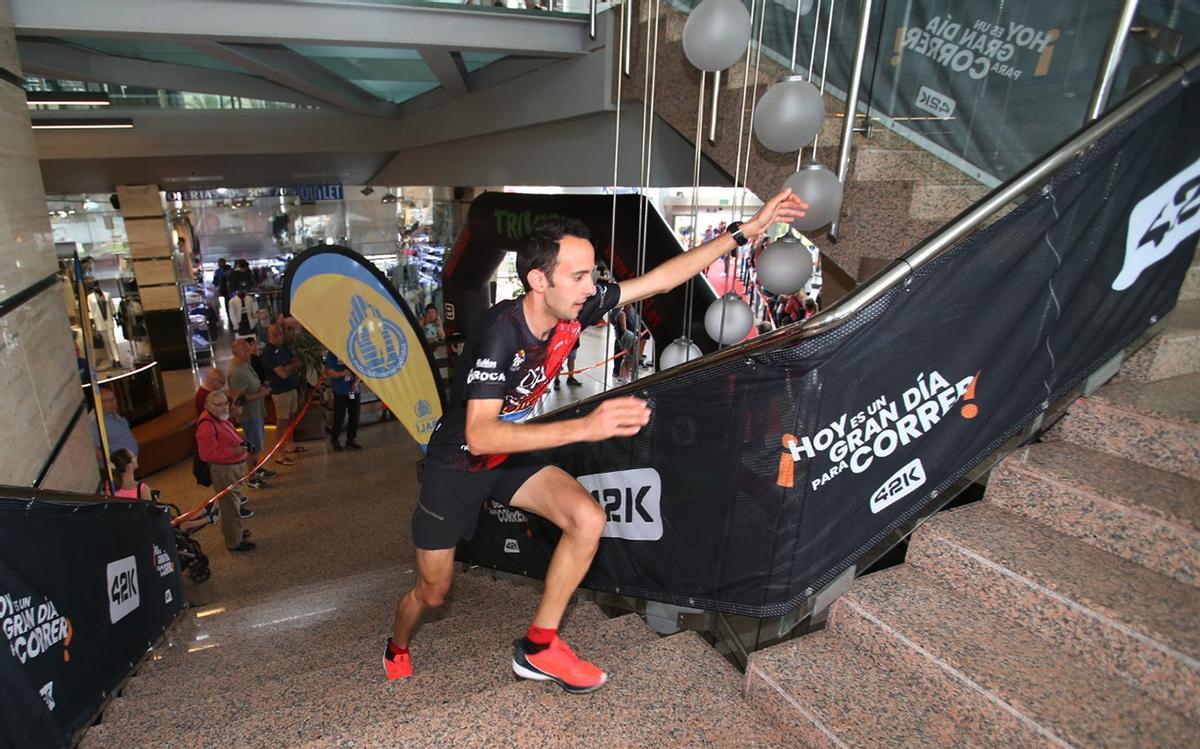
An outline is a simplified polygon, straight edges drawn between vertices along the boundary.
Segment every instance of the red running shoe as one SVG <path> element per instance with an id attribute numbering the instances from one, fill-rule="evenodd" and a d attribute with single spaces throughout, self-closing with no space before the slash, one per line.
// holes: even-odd
<path id="1" fill-rule="evenodd" d="M 387 678 L 390 681 L 410 677 L 412 674 L 412 669 L 411 658 L 408 652 L 397 654 L 392 652 L 391 647 L 392 639 L 389 637 L 383 657 L 383 664 Z"/>
<path id="2" fill-rule="evenodd" d="M 536 645 L 524 637 L 514 641 L 513 672 L 524 679 L 554 681 L 567 691 L 573 693 L 586 693 L 600 688 L 606 682 L 607 674 L 592 664 L 580 658 L 556 635 L 549 645 Z"/>

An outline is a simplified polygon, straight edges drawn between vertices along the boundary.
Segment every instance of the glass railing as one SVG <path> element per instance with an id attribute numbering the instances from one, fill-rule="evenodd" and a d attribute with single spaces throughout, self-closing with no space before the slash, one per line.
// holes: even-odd
<path id="1" fill-rule="evenodd" d="M 147 88 L 105 83 L 49 79 L 37 77 L 25 77 L 25 90 L 31 92 L 76 93 L 106 93 L 111 104 L 103 106 L 83 106 L 76 104 L 65 106 L 38 106 L 38 112 L 59 110 L 78 111 L 82 109 L 135 108 L 176 109 L 220 109 L 224 110 L 241 109 L 304 109 L 313 107 L 292 103 L 226 95 Z"/>
<path id="2" fill-rule="evenodd" d="M 1073 3 L 1020 0 L 998 3 L 986 0 L 873 0 L 868 30 L 867 54 L 860 95 L 859 117 L 894 131 L 988 186 L 994 186 L 1020 171 L 1084 124 L 1090 98 L 1122 0 L 1079 0 Z M 789 67 L 795 47 L 796 73 L 826 79 L 825 92 L 844 101 L 850 79 L 862 8 L 860 0 L 769 0 L 764 14 L 761 5 L 755 11 L 756 34 L 759 15 L 765 15 L 762 56 Z M 1129 90 L 1148 80 L 1164 65 L 1181 58 L 1200 44 L 1200 7 L 1170 0 L 1142 0 L 1125 48 L 1108 106 L 1118 104 Z M 699 0 L 668 0 L 684 13 L 699 4 Z M 796 24 L 796 1 L 805 12 Z"/>

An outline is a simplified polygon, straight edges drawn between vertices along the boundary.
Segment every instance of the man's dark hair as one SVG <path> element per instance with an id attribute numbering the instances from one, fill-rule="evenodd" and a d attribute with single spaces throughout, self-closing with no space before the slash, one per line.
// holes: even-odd
<path id="1" fill-rule="evenodd" d="M 568 235 L 590 241 L 592 236 L 586 225 L 577 219 L 556 217 L 541 219 L 534 225 L 518 251 L 516 265 L 518 274 L 527 292 L 531 288 L 528 278 L 529 271 L 536 269 L 541 271 L 550 279 L 557 264 L 560 239 Z"/>
<path id="2" fill-rule="evenodd" d="M 425 310 L 426 311 L 432 310 L 436 311 L 437 308 L 435 304 L 430 303 L 426 305 Z"/>

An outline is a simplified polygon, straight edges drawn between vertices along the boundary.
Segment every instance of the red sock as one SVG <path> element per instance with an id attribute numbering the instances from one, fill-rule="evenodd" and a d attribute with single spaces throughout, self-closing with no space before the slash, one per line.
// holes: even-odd
<path id="1" fill-rule="evenodd" d="M 526 636 L 529 641 L 535 644 L 542 645 L 547 645 L 552 642 L 557 633 L 557 628 L 542 628 L 531 624 L 527 632 Z"/>
<path id="2" fill-rule="evenodd" d="M 395 656 L 403 655 L 408 653 L 408 648 L 399 646 L 393 641 L 389 639 L 388 646 L 389 653 Z"/>

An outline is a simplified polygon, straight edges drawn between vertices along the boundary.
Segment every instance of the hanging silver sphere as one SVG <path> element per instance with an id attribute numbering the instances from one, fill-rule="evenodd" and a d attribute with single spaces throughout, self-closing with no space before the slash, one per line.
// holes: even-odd
<path id="1" fill-rule="evenodd" d="M 804 17 L 811 12 L 814 0 L 799 0 L 799 14 Z M 783 0 L 779 4 L 789 13 L 794 13 L 797 9 L 797 0 Z"/>
<path id="2" fill-rule="evenodd" d="M 822 127 L 825 111 L 823 99 L 816 86 L 799 76 L 789 76 L 771 86 L 758 103 L 754 115 L 754 133 L 766 149 L 777 152 L 787 152 L 796 151 L 813 140 Z"/>
<path id="3" fill-rule="evenodd" d="M 704 0 L 690 14 L 685 24 L 682 40 L 685 54 L 690 62 L 698 69 L 710 72 L 723 70 L 733 65 L 744 54 L 751 35 L 751 20 L 747 8 L 738 0 Z"/>
<path id="4" fill-rule="evenodd" d="M 792 228 L 802 231 L 814 231 L 836 220 L 840 214 L 843 197 L 843 186 L 832 171 L 821 165 L 813 163 L 805 165 L 785 181 L 784 187 L 789 188 L 809 206 L 806 215 L 792 222 Z"/>
<path id="5" fill-rule="evenodd" d="M 753 325 L 753 314 L 749 306 L 739 297 L 731 292 L 714 302 L 705 313 L 705 328 L 710 337 L 721 344 L 726 345 L 739 342 L 746 337 Z"/>
<path id="6" fill-rule="evenodd" d="M 780 239 L 767 245 L 758 257 L 756 264 L 758 280 L 762 287 L 775 294 L 782 295 L 792 294 L 802 289 L 811 277 L 813 272 L 812 257 L 808 247 L 789 233 Z"/>
<path id="7" fill-rule="evenodd" d="M 698 346 L 685 336 L 681 336 L 665 347 L 659 358 L 659 371 L 664 370 L 701 357 L 702 353 Z"/>

